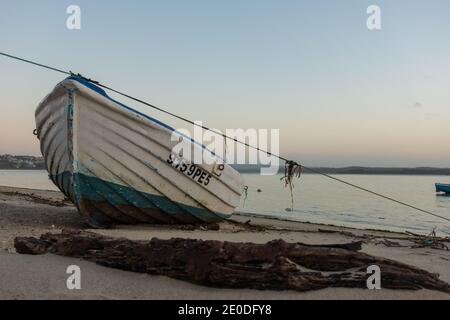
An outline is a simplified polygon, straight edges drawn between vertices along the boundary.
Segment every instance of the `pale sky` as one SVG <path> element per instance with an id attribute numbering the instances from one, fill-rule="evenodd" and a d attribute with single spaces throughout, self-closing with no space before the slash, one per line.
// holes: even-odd
<path id="1" fill-rule="evenodd" d="M 216 128 L 255 128 L 280 129 L 281 153 L 310 166 L 450 166 L 450 2 L 446 0 L 405 0 L 373 1 L 357 0 L 263 1 L 259 0 L 239 1 L 128 1 L 46 0 L 36 1 L 0 0 L 0 51 L 81 73 L 176 113 Z M 0 57 L 0 109 L 0 153 L 40 155 L 39 146 L 32 133 L 36 106 L 64 76 Z M 66 25 L 66 7 L 74 3 L 81 7 L 81 30 L 67 30 Z M 367 6 L 375 4 L 381 8 L 381 31 L 369 31 L 366 26 Z M 143 106 L 124 100 L 128 105 L 179 128 L 187 126 Z"/>

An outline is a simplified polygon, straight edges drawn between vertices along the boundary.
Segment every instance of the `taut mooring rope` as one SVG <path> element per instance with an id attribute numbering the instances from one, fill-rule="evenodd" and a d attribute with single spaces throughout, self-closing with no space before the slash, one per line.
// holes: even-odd
<path id="1" fill-rule="evenodd" d="M 368 189 L 330 175 L 313 168 L 308 167 L 299 164 L 280 155 L 277 155 L 245 142 L 228 136 L 181 116 L 175 114 L 156 106 L 127 94 L 102 84 L 94 80 L 83 77 L 82 75 L 56 68 L 19 57 L 1 52 L 0 55 L 13 59 L 57 72 L 67 75 L 77 76 L 96 85 L 130 99 L 178 119 L 188 123 L 219 135 L 226 139 L 229 139 L 245 146 L 274 157 L 284 161 L 288 164 L 301 167 L 311 172 L 318 174 L 346 185 L 396 203 L 435 217 L 448 221 L 450 221 L 450 219 L 420 208 Z"/>

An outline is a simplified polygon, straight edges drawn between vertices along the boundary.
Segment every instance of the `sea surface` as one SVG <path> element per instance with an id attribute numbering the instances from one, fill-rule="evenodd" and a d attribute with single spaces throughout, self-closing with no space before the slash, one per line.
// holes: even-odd
<path id="1" fill-rule="evenodd" d="M 289 189 L 284 187 L 281 176 L 262 176 L 255 174 L 244 174 L 245 183 L 248 187 L 248 195 L 242 197 L 241 204 L 237 211 L 255 214 L 278 219 L 328 224 L 351 227 L 398 231 L 410 231 L 423 234 L 430 233 L 435 227 L 438 234 L 443 235 L 450 235 L 450 222 L 417 211 L 350 187 L 318 175 L 304 174 L 300 180 L 295 180 L 294 199 L 294 211 L 285 210 L 291 207 L 291 199 Z M 380 175 L 334 175 L 339 178 L 432 212 L 450 219 L 450 197 L 435 194 L 434 182 L 450 183 L 450 176 Z M 46 171 L 28 171 L 0 170 L 0 185 L 27 188 L 50 190 L 58 190 L 49 179 Z"/>

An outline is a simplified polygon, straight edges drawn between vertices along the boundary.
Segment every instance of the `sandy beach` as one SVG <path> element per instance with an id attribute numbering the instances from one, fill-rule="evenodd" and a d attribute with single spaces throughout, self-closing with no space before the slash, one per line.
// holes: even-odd
<path id="1" fill-rule="evenodd" d="M 408 234 L 369 230 L 363 230 L 315 224 L 282 221 L 245 216 L 237 214 L 233 216 L 233 221 L 221 223 L 219 230 L 193 229 L 183 227 L 158 225 L 120 226 L 110 230 L 89 230 L 75 209 L 59 192 L 0 187 L 0 299 L 450 299 L 450 294 L 427 290 L 412 291 L 383 289 L 375 290 L 332 288 L 307 292 L 222 289 L 201 286 L 165 277 L 134 273 L 104 267 L 82 260 L 51 255 L 36 256 L 20 255 L 15 252 L 13 244 L 15 236 L 33 236 L 38 237 L 45 232 L 58 232 L 65 228 L 82 229 L 113 237 L 123 237 L 135 240 L 157 238 L 163 239 L 178 238 L 264 243 L 276 239 L 282 239 L 288 242 L 301 242 L 307 244 L 327 244 L 346 243 L 360 240 L 364 241 L 362 252 L 377 256 L 396 260 L 440 275 L 442 280 L 450 283 L 450 251 L 427 248 L 411 248 L 415 244 Z M 80 266 L 82 273 L 82 290 L 69 291 L 66 287 L 66 267 L 74 264 Z M 252 228 L 244 227 L 241 222 L 251 221 Z"/>

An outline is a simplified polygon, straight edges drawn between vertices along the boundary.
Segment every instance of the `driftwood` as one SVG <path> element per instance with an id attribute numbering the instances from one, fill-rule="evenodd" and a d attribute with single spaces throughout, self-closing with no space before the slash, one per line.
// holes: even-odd
<path id="1" fill-rule="evenodd" d="M 282 240 L 272 241 L 266 244 L 238 243 L 184 239 L 137 241 L 119 238 L 111 238 L 88 232 L 75 230 L 65 230 L 60 234 L 45 234 L 38 238 L 15 238 L 16 251 L 23 254 L 40 254 L 51 253 L 65 256 L 81 258 L 106 266 L 136 272 L 167 276 L 204 285 L 225 288 L 242 288 L 303 291 L 334 287 L 367 288 L 367 268 L 373 264 L 381 268 L 381 284 L 383 288 L 396 289 L 431 289 L 450 293 L 450 285 L 438 279 L 438 275 L 398 262 L 358 252 L 361 248 L 361 243 L 315 246 L 298 243 L 287 243 Z"/>

